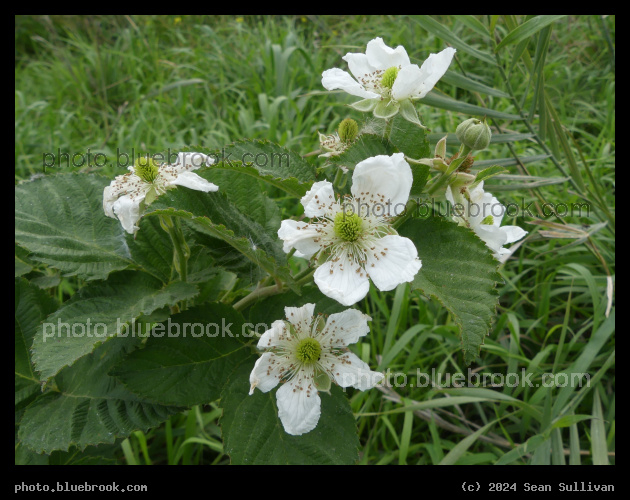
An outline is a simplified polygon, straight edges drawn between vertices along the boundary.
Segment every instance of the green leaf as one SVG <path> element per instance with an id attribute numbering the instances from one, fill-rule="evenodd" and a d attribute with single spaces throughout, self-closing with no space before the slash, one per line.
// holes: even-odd
<path id="1" fill-rule="evenodd" d="M 58 373 L 64 366 L 71 365 L 80 358 L 93 351 L 96 346 L 117 335 L 118 330 L 130 336 L 134 335 L 139 326 L 126 328 L 124 324 L 134 321 L 142 315 L 147 315 L 161 308 L 174 305 L 179 301 L 192 298 L 199 292 L 194 284 L 179 282 L 164 285 L 156 278 L 140 272 L 126 271 L 112 275 L 107 281 L 91 283 L 84 287 L 46 320 L 37 330 L 33 344 L 33 360 L 42 380 L 46 380 Z"/>
<path id="2" fill-rule="evenodd" d="M 418 125 L 406 120 L 400 116 L 396 116 L 393 120 L 389 140 L 398 150 L 407 156 L 414 159 L 427 158 L 433 157 L 426 134 L 426 130 Z"/>
<path id="3" fill-rule="evenodd" d="M 410 166 L 412 171 L 413 179 L 412 186 L 410 192 L 410 197 L 419 197 L 423 192 L 425 186 L 427 182 L 430 171 L 430 167 L 427 165 L 410 162 Z"/>
<path id="4" fill-rule="evenodd" d="M 34 263 L 28 258 L 29 252 L 21 247 L 15 243 L 15 276 L 16 278 L 23 275 L 28 273 L 35 267 L 35 263 Z"/>
<path id="5" fill-rule="evenodd" d="M 514 44 L 531 37 L 537 32 L 546 26 L 556 21 L 561 18 L 567 15 L 542 15 L 531 18 L 522 24 L 509 33 L 505 37 L 495 48 L 495 53 L 507 45 Z"/>
<path id="6" fill-rule="evenodd" d="M 280 294 L 268 297 L 255 303 L 249 310 L 249 321 L 254 324 L 258 324 L 263 323 L 269 325 L 277 320 L 286 319 L 284 307 L 301 307 L 308 303 L 316 303 L 315 313 L 332 314 L 344 311 L 349 308 L 324 295 L 316 286 L 307 286 L 302 289 L 300 297 L 295 293 L 290 291 Z M 264 332 L 260 327 L 257 332 L 261 334 Z"/>
<path id="7" fill-rule="evenodd" d="M 286 266 L 286 256 L 278 239 L 270 237 L 259 224 L 240 212 L 223 194 L 219 192 L 209 194 L 188 190 L 171 190 L 161 196 L 152 204 L 147 209 L 145 216 L 166 215 L 180 217 L 191 222 L 193 227 L 209 236 L 223 241 L 242 254 L 253 263 L 271 275 L 281 280 L 289 286 L 295 286 Z"/>
<path id="8" fill-rule="evenodd" d="M 34 372 L 31 361 L 30 348 L 32 344 L 34 335 L 41 321 L 54 311 L 57 306 L 56 302 L 45 292 L 27 282 L 24 278 L 15 280 L 15 404 L 16 410 L 23 408 L 33 400 L 35 396 L 41 393 L 39 378 Z"/>
<path id="9" fill-rule="evenodd" d="M 498 305 L 498 292 L 495 286 L 503 281 L 497 272 L 498 262 L 492 257 L 489 249 L 472 231 L 449 221 L 435 217 L 427 219 L 411 219 L 400 228 L 400 234 L 411 239 L 415 244 L 422 263 L 422 267 L 412 283 L 412 287 L 421 291 L 425 296 L 436 298 L 452 315 L 460 331 L 465 362 L 469 364 L 477 357 L 485 337 L 488 333 Z"/>
<path id="10" fill-rule="evenodd" d="M 358 163 L 368 158 L 379 155 L 391 155 L 394 151 L 390 144 L 382 136 L 369 133 L 362 133 L 359 137 L 351 146 L 338 156 L 333 156 L 329 158 L 330 162 L 343 167 L 353 170 Z"/>
<path id="11" fill-rule="evenodd" d="M 221 405 L 224 409 L 221 425 L 225 452 L 230 455 L 232 464 L 354 464 L 358 459 L 358 442 L 356 423 L 346 396 L 340 388 L 334 385 L 331 389 L 331 394 L 319 393 L 322 406 L 320 419 L 315 429 L 300 436 L 293 436 L 285 433 L 277 414 L 275 389 L 265 394 L 256 389 L 252 395 L 248 395 L 249 387 L 249 376 L 257 358 L 252 356 L 233 373 L 222 394 Z"/>
<path id="12" fill-rule="evenodd" d="M 451 45 L 458 50 L 466 53 L 491 65 L 496 66 L 497 64 L 492 55 L 477 49 L 467 44 L 454 34 L 447 28 L 426 14 L 422 16 L 413 16 L 412 19 L 429 32 L 435 35 Z"/>
<path id="13" fill-rule="evenodd" d="M 239 162 L 243 165 L 253 167 L 265 181 L 266 178 L 288 180 L 294 179 L 300 183 L 312 183 L 315 179 L 315 167 L 309 163 L 296 153 L 281 146 L 265 140 L 243 140 L 228 145 L 210 155 L 216 159 L 216 163 L 223 162 L 226 167 L 232 168 L 236 166 L 235 162 Z M 204 148 L 198 150 L 203 153 Z"/>
<path id="14" fill-rule="evenodd" d="M 132 392 L 138 396 L 157 403 L 168 405 L 189 406 L 209 403 L 219 398 L 223 387 L 236 366 L 250 355 L 250 349 L 245 343 L 252 336 L 242 315 L 229 306 L 217 303 L 195 307 L 172 317 L 154 328 L 144 348 L 131 352 L 110 374 L 115 376 Z"/>
<path id="15" fill-rule="evenodd" d="M 31 253 L 30 258 L 47 264 L 60 270 L 66 275 L 78 275 L 87 280 L 105 279 L 110 272 L 123 269 L 133 264 L 125 237 L 125 233 L 118 221 L 105 216 L 103 210 L 103 189 L 110 181 L 104 177 L 88 174 L 62 174 L 45 177 L 17 185 L 15 189 L 15 241 Z"/>
<path id="16" fill-rule="evenodd" d="M 494 109 L 481 107 L 440 95 L 431 90 L 421 101 L 421 103 L 427 105 L 446 110 L 455 111 L 467 115 L 487 117 L 503 120 L 509 120 L 520 121 L 524 119 L 519 115 L 496 111 Z"/>
<path id="17" fill-rule="evenodd" d="M 493 177 L 497 175 L 502 174 L 508 173 L 509 172 L 500 166 L 494 166 L 482 170 L 477 173 L 475 180 L 475 184 L 480 183 L 478 182 L 484 181 Z"/>
<path id="18" fill-rule="evenodd" d="M 259 178 L 254 178 L 244 170 L 257 171 L 251 167 L 237 166 L 230 169 L 223 169 L 223 163 L 218 166 L 206 169 L 202 172 L 198 172 L 200 176 L 219 186 L 222 193 L 226 194 L 228 199 L 238 208 L 241 213 L 246 214 L 263 228 L 269 236 L 275 239 L 282 219 L 277 203 L 267 195 L 265 189 L 276 184 L 267 184 Z M 303 184 L 284 190 L 293 196 L 301 198 L 310 187 L 310 183 Z M 279 181 L 285 183 L 288 181 Z"/>
<path id="19" fill-rule="evenodd" d="M 485 85 L 477 81 L 454 72 L 451 70 L 447 70 L 440 80 L 459 88 L 488 95 L 505 98 L 510 98 L 509 94 L 500 90 Z"/>
<path id="20" fill-rule="evenodd" d="M 27 408 L 22 419 L 18 435 L 20 441 L 38 453 L 50 453 L 55 450 L 67 450 L 73 445 L 82 450 L 87 446 L 114 442 L 116 438 L 125 437 L 135 430 L 146 430 L 157 425 L 182 409 L 175 407 L 152 404 L 138 398 L 132 394 L 108 374 L 109 370 L 123 359 L 133 344 L 137 346 L 142 339 L 134 338 L 130 343 L 114 342 L 105 343 L 70 367 L 64 369 L 55 377 L 56 387 L 39 398 Z"/>

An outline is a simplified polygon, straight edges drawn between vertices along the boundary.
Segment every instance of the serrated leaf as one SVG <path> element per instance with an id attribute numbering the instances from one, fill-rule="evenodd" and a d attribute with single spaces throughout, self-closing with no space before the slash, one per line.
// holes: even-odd
<path id="1" fill-rule="evenodd" d="M 83 450 L 86 446 L 114 442 L 116 438 L 125 437 L 135 430 L 146 430 L 159 424 L 182 408 L 158 405 L 141 400 L 132 394 L 106 373 L 127 354 L 132 344 L 136 345 L 142 340 L 136 337 L 131 343 L 109 342 L 102 345 L 70 367 L 64 369 L 55 377 L 56 389 L 41 396 L 27 408 L 22 419 L 18 436 L 21 442 L 38 453 L 50 453 L 55 450 L 68 450 L 71 445 Z"/>
<path id="2" fill-rule="evenodd" d="M 275 182 L 267 184 L 259 177 L 255 178 L 248 174 L 244 173 L 244 169 L 257 171 L 251 167 L 238 166 L 231 169 L 224 169 L 220 164 L 198 173 L 203 177 L 216 185 L 220 186 L 221 192 L 226 194 L 228 198 L 242 213 L 247 215 L 256 222 L 273 238 L 277 238 L 277 232 L 281 224 L 281 213 L 276 202 L 267 195 L 265 188 L 276 186 Z M 282 189 L 295 197 L 302 197 L 312 185 L 307 183 L 288 188 Z"/>
<path id="3" fill-rule="evenodd" d="M 63 367 L 71 365 L 80 358 L 93 351 L 97 345 L 116 336 L 118 329 L 132 337 L 131 327 L 124 329 L 123 325 L 136 319 L 142 315 L 147 315 L 161 308 L 174 305 L 179 301 L 193 298 L 198 292 L 197 286 L 177 281 L 166 286 L 156 278 L 141 272 L 126 271 L 112 275 L 107 281 L 91 283 L 84 287 L 54 313 L 47 317 L 43 324 L 37 329 L 32 348 L 35 367 L 40 372 L 41 380 L 46 380 L 58 373 Z"/>
<path id="4" fill-rule="evenodd" d="M 426 134 L 426 129 L 419 126 L 406 120 L 402 117 L 396 116 L 393 121 L 389 138 L 389 141 L 397 148 L 399 152 L 403 152 L 407 156 L 414 159 L 428 158 L 433 156 L 430 149 Z"/>
<path id="5" fill-rule="evenodd" d="M 357 141 L 356 141 L 340 155 L 330 157 L 329 161 L 337 165 L 353 170 L 358 163 L 370 157 L 381 155 L 390 155 L 395 152 L 390 143 L 382 137 L 374 134 L 365 133 L 360 135 Z"/>
<path id="6" fill-rule="evenodd" d="M 320 393 L 322 407 L 320 419 L 315 429 L 300 436 L 293 436 L 285 433 L 277 414 L 275 389 L 265 394 L 257 390 L 249 396 L 249 375 L 257 358 L 253 356 L 242 363 L 232 375 L 222 394 L 221 402 L 224 412 L 220 422 L 221 426 L 225 452 L 230 455 L 232 464 L 354 464 L 358 459 L 358 448 L 359 444 L 355 420 L 346 396 L 338 386 L 332 386 L 330 394 Z"/>
<path id="7" fill-rule="evenodd" d="M 61 270 L 64 275 L 78 275 L 87 280 L 105 279 L 109 273 L 133 265 L 124 232 L 119 222 L 104 215 L 102 203 L 103 189 L 110 181 L 104 177 L 90 174 L 61 174 L 45 177 L 17 185 L 15 189 L 15 241 L 31 253 L 31 258 Z"/>
<path id="8" fill-rule="evenodd" d="M 32 401 L 36 395 L 41 393 L 39 378 L 34 372 L 31 360 L 30 349 L 36 329 L 43 320 L 57 308 L 56 301 L 45 292 L 21 278 L 16 280 L 15 285 L 15 406 L 17 411 Z"/>
<path id="9" fill-rule="evenodd" d="M 262 178 L 266 177 L 285 180 L 295 179 L 300 183 L 312 183 L 315 179 L 315 167 L 309 163 L 296 153 L 277 144 L 264 140 L 245 140 L 232 143 L 210 154 L 218 164 L 222 162 L 228 167 L 234 168 L 234 162 L 239 162 L 243 165 L 254 168 Z M 203 148 L 198 151 L 203 152 Z"/>
<path id="10" fill-rule="evenodd" d="M 497 271 L 498 264 L 485 244 L 470 230 L 448 221 L 434 217 L 427 219 L 411 219 L 400 228 L 400 234 L 411 239 L 415 244 L 423 266 L 412 283 L 412 288 L 419 289 L 426 297 L 434 297 L 450 311 L 460 331 L 465 362 L 469 364 L 477 357 L 485 337 L 488 333 L 498 305 L 498 292 L 495 287 L 503 281 Z"/>
<path id="11" fill-rule="evenodd" d="M 144 348 L 134 351 L 121 362 L 111 373 L 132 392 L 140 397 L 160 404 L 186 406 L 209 403 L 219 398 L 229 375 L 240 362 L 250 356 L 251 350 L 244 342 L 249 341 L 250 331 L 244 327 L 245 321 L 241 314 L 225 304 L 215 303 L 202 305 L 173 316 L 167 322 L 154 328 Z"/>
<path id="12" fill-rule="evenodd" d="M 272 239 L 259 224 L 243 214 L 220 192 L 214 193 L 210 196 L 196 191 L 171 190 L 161 196 L 147 209 L 145 216 L 165 215 L 180 217 L 191 222 L 195 228 L 212 237 L 223 241 L 239 252 L 256 265 L 271 275 L 281 280 L 290 287 L 294 287 L 294 283 L 286 266 L 286 256 L 278 239 Z"/>

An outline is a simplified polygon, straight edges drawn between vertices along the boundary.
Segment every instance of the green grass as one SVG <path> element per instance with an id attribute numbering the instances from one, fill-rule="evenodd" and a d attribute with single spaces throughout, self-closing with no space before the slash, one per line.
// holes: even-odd
<path id="1" fill-rule="evenodd" d="M 438 84 L 436 93 L 497 112 L 521 115 L 525 120 L 506 121 L 489 116 L 494 132 L 528 134 L 522 141 L 496 143 L 476 157 L 479 162 L 506 158 L 508 172 L 524 178 L 491 180 L 486 187 L 505 203 L 530 204 L 534 217 L 517 217 L 512 220 L 530 234 L 501 272 L 504 279 L 496 322 L 473 369 L 476 373 L 531 373 L 532 382 L 541 383 L 545 373 L 582 372 L 590 374 L 590 387 L 518 387 L 497 389 L 401 387 L 350 393 L 361 436 L 361 464 L 615 463 L 614 306 L 611 313 L 607 289 L 615 280 L 615 117 L 614 16 L 567 16 L 555 21 L 522 42 L 505 46 L 493 55 L 493 39 L 485 31 L 493 22 L 497 43 L 526 18 L 440 16 L 432 18 L 473 50 L 459 50 L 452 71 L 500 92 L 470 91 L 448 77 Z M 342 94 L 321 95 L 321 71 L 346 64 L 339 57 L 349 51 L 362 51 L 369 40 L 380 35 L 389 46 L 404 45 L 415 63 L 447 46 L 430 21 L 395 16 L 318 17 L 18 16 L 16 20 L 15 105 L 15 182 L 43 173 L 42 159 L 45 152 L 102 153 L 115 160 L 117 151 L 137 154 L 195 145 L 217 148 L 240 138 L 266 138 L 304 154 L 318 149 L 317 131 L 331 132 L 344 117 L 361 117 L 345 105 L 352 101 Z M 370 293 L 360 306 L 373 318 L 370 338 L 357 347 L 357 354 L 372 366 L 415 379 L 417 373 L 468 373 L 462 362 L 455 325 L 441 306 L 402 286 L 393 294 Z M 226 463 L 218 425 L 221 410 L 210 404 L 171 418 L 167 423 L 145 434 L 137 432 L 116 446 L 115 457 L 123 463 L 152 464 Z M 434 141 L 453 130 L 467 115 L 424 105 L 420 111 Z M 590 214 L 555 216 L 543 212 L 544 202 L 574 204 L 585 200 L 590 206 Z M 110 161 L 105 167 L 49 168 L 45 174 L 71 170 L 99 171 L 110 177 L 122 171 Z M 52 284 L 49 293 L 61 297 L 71 293 L 77 283 L 64 279 Z M 525 176 L 564 179 L 556 184 L 509 189 L 528 181 Z M 458 404 L 437 408 L 434 396 L 447 392 Z M 473 55 L 481 50 L 489 60 Z M 527 157 L 545 156 L 529 163 Z"/>

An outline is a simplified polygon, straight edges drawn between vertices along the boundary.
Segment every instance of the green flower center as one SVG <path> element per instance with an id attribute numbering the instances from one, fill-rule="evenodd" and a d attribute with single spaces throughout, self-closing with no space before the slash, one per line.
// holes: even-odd
<path id="1" fill-rule="evenodd" d="M 399 71 L 399 67 L 389 67 L 384 73 L 382 77 L 381 82 L 382 86 L 391 89 L 397 77 Z"/>
<path id="2" fill-rule="evenodd" d="M 321 352 L 321 347 L 318 341 L 313 338 L 309 337 L 301 340 L 298 345 L 296 351 L 296 355 L 299 361 L 306 364 L 311 364 L 315 362 L 319 359 Z"/>
<path id="3" fill-rule="evenodd" d="M 489 215 L 485 217 L 481 222 L 482 225 L 493 225 L 494 223 L 494 219 L 492 215 Z"/>
<path id="4" fill-rule="evenodd" d="M 336 235 L 345 241 L 354 242 L 361 236 L 363 222 L 360 216 L 356 213 L 348 214 L 342 211 L 335 216 L 334 223 L 334 231 Z"/>
<path id="5" fill-rule="evenodd" d="M 153 158 L 141 157 L 136 160 L 134 164 L 134 168 L 135 174 L 141 178 L 148 183 L 153 183 L 156 178 L 158 177 L 159 169 L 158 165 Z"/>
<path id="6" fill-rule="evenodd" d="M 346 118 L 339 124 L 338 131 L 339 136 L 341 141 L 347 144 L 353 142 L 356 138 L 358 134 L 358 125 L 356 121 L 350 118 Z"/>

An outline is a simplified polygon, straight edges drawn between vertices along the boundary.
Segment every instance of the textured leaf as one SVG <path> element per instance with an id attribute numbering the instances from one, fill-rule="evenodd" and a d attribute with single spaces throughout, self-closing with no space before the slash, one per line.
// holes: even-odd
<path id="1" fill-rule="evenodd" d="M 35 396 L 41 393 L 39 378 L 34 372 L 31 361 L 30 350 L 34 335 L 41 321 L 54 311 L 57 305 L 54 299 L 37 287 L 30 284 L 24 279 L 16 279 L 15 286 L 15 404 L 16 410 L 21 409 L 33 400 Z"/>
<path id="2" fill-rule="evenodd" d="M 419 126 L 406 120 L 400 116 L 396 116 L 393 120 L 389 141 L 396 147 L 399 152 L 403 152 L 407 156 L 414 159 L 428 158 L 432 156 L 430 148 L 426 134 L 426 130 Z"/>
<path id="3" fill-rule="evenodd" d="M 99 344 L 116 335 L 118 330 L 131 336 L 135 330 L 122 328 L 123 325 L 136 319 L 142 315 L 147 315 L 163 307 L 174 305 L 179 301 L 192 298 L 198 293 L 197 286 L 188 283 L 176 282 L 165 286 L 158 280 L 144 273 L 129 271 L 113 274 L 106 282 L 92 283 L 84 287 L 59 309 L 51 315 L 46 320 L 37 330 L 33 344 L 33 360 L 42 380 L 46 380 L 54 375 L 66 365 L 72 365 L 76 360 L 89 353 Z"/>
<path id="4" fill-rule="evenodd" d="M 316 428 L 308 433 L 298 436 L 294 436 L 286 434 L 278 417 L 275 397 L 276 389 L 264 394 L 258 390 L 249 396 L 249 375 L 257 358 L 253 356 L 244 361 L 232 375 L 222 394 L 221 405 L 224 410 L 221 424 L 225 452 L 230 455 L 232 464 L 354 464 L 358 459 L 358 442 L 356 423 L 346 396 L 340 388 L 333 385 L 331 395 L 320 393 L 322 406 L 320 419 Z"/>
<path id="5" fill-rule="evenodd" d="M 15 241 L 31 253 L 30 258 L 47 264 L 60 270 L 66 275 L 79 275 L 87 280 L 104 279 L 110 272 L 123 269 L 133 264 L 123 229 L 118 221 L 105 216 L 102 207 L 103 188 L 111 182 L 104 177 L 90 174 L 61 174 L 38 179 L 17 185 L 15 189 Z"/>
<path id="6" fill-rule="evenodd" d="M 296 195 L 301 197 L 308 190 L 308 186 L 300 186 L 300 184 L 311 184 L 315 179 L 315 168 L 300 156 L 294 152 L 274 143 L 263 140 L 244 140 L 232 143 L 219 150 L 209 152 L 215 160 L 216 166 L 210 168 L 246 168 L 246 175 L 253 175 L 252 168 L 257 172 L 256 176 L 285 190 L 300 192 L 304 189 L 304 193 Z M 204 147 L 196 151 L 205 152 Z M 287 182 L 277 182 L 278 179 Z"/>
<path id="7" fill-rule="evenodd" d="M 196 229 L 212 237 L 223 241 L 242 254 L 257 266 L 292 287 L 293 283 L 286 264 L 286 256 L 278 239 L 272 239 L 259 224 L 243 214 L 220 192 L 212 193 L 210 197 L 205 193 L 194 191 L 172 190 L 161 196 L 148 208 L 145 216 L 164 215 L 180 217 L 191 222 Z M 252 243 L 252 238 L 256 238 L 256 243 Z"/>
<path id="8" fill-rule="evenodd" d="M 382 136 L 366 133 L 359 136 L 358 140 L 354 143 L 345 151 L 341 155 L 329 157 L 329 161 L 337 165 L 353 170 L 358 163 L 368 158 L 379 155 L 391 155 L 394 151 L 390 144 Z"/>
<path id="9" fill-rule="evenodd" d="M 490 251 L 480 239 L 470 230 L 448 221 L 437 218 L 411 219 L 400 228 L 400 234 L 409 238 L 415 243 L 423 266 L 412 283 L 412 287 L 418 289 L 427 297 L 434 297 L 449 310 L 460 330 L 465 363 L 469 364 L 477 357 L 485 337 L 488 333 L 498 305 L 498 292 L 495 286 L 503 281 L 497 271 L 498 263 L 491 255 Z"/>
<path id="10" fill-rule="evenodd" d="M 229 306 L 217 303 L 195 307 L 174 316 L 154 330 L 143 349 L 134 351 L 121 362 L 111 374 L 115 375 L 130 391 L 139 396 L 161 404 L 187 406 L 206 404 L 218 399 L 229 375 L 238 364 L 250 355 L 251 349 L 244 344 L 252 334 L 244 327 L 245 321 L 242 315 Z"/>
<path id="11" fill-rule="evenodd" d="M 22 419 L 18 436 L 21 442 L 38 453 L 50 453 L 55 450 L 66 450 L 73 445 L 83 450 L 86 446 L 114 442 L 116 438 L 125 437 L 135 430 L 146 430 L 157 425 L 182 408 L 152 404 L 138 398 L 127 390 L 112 377 L 107 372 L 126 355 L 132 344 L 137 345 L 142 339 L 135 338 L 126 343 L 118 342 L 105 343 L 70 367 L 64 369 L 55 377 L 56 389 L 41 396 L 27 408 Z"/>

